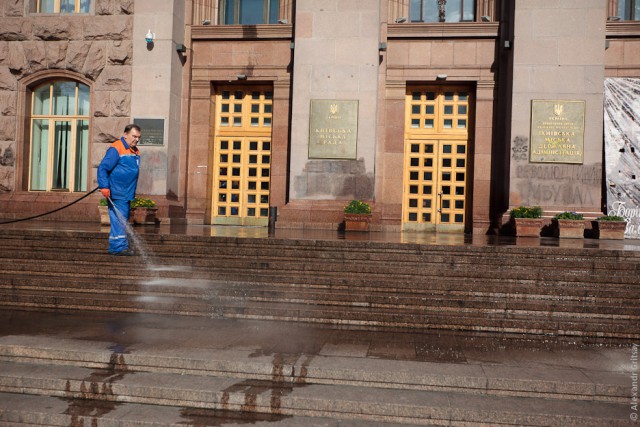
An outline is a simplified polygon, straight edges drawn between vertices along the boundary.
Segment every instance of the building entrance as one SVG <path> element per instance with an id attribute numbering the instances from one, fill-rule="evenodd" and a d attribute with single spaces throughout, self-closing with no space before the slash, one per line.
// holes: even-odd
<path id="1" fill-rule="evenodd" d="M 215 99 L 215 125 L 213 157 L 212 213 L 211 224 L 248 225 L 268 226 L 270 188 L 271 138 L 273 92 L 270 87 L 219 87 Z"/>
<path id="2" fill-rule="evenodd" d="M 411 87 L 407 89 L 406 102 L 405 147 L 403 187 L 403 230 L 464 231 L 468 200 L 468 162 L 470 105 L 472 106 L 470 88 L 451 86 L 432 86 L 430 87 Z"/>

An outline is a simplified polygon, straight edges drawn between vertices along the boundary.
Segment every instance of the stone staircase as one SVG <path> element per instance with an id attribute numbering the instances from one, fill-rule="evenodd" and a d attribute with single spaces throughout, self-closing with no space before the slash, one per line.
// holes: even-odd
<path id="1" fill-rule="evenodd" d="M 640 253 L 608 250 L 507 246 L 448 246 L 349 241 L 292 240 L 150 234 L 140 235 L 148 255 L 136 258 L 107 256 L 105 233 L 34 230 L 4 230 L 0 236 L 0 419 L 0 425 L 111 426 L 266 424 L 301 426 L 495 425 L 617 426 L 629 424 L 630 343 L 639 338 Z M 437 360 L 384 356 L 370 350 L 374 344 L 392 349 L 434 345 L 442 351 L 455 339 L 477 344 L 459 360 Z M 502 350 L 510 345 L 499 336 L 521 336 L 515 356 Z M 543 358 L 539 346 L 550 341 L 566 343 Z M 455 338 L 464 332 L 486 332 L 492 339 Z M 589 355 L 575 363 L 568 362 L 585 350 Z"/>
<path id="2" fill-rule="evenodd" d="M 448 246 L 349 241 L 291 240 L 143 234 L 147 258 L 123 258 L 105 254 L 106 237 L 103 233 L 5 230 L 0 238 L 0 262 L 4 264 L 0 287 L 0 304 L 8 308 L 47 310 L 94 310 L 292 321 L 377 328 L 437 329 L 640 339 L 640 252 L 546 247 L 496 246 Z"/>

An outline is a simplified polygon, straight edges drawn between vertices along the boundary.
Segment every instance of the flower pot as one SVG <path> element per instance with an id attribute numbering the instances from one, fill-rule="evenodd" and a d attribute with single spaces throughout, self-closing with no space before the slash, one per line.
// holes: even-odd
<path id="1" fill-rule="evenodd" d="M 596 221 L 598 220 L 592 222 L 595 235 L 598 239 L 611 239 L 620 240 L 624 239 L 625 232 L 627 223 L 626 221 Z"/>
<path id="2" fill-rule="evenodd" d="M 563 238 L 584 238 L 585 222 L 584 220 L 573 220 L 553 219 L 554 229 L 554 233 L 556 237 Z"/>
<path id="3" fill-rule="evenodd" d="M 102 225 L 109 226 L 110 224 L 110 219 L 109 215 L 108 206 L 98 206 L 100 217 L 100 224 Z"/>
<path id="4" fill-rule="evenodd" d="M 516 233 L 516 237 L 539 237 L 543 222 L 542 218 L 514 218 Z"/>
<path id="5" fill-rule="evenodd" d="M 157 207 L 150 208 L 139 207 L 135 208 L 130 208 L 130 222 L 135 225 L 155 224 L 159 222 L 157 218 Z"/>
<path id="6" fill-rule="evenodd" d="M 345 231 L 368 231 L 370 222 L 371 216 L 370 214 L 352 214 L 344 213 Z"/>

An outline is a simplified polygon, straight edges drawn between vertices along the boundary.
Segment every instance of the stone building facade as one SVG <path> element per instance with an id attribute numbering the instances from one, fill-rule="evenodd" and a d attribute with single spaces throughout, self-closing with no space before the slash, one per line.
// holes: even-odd
<path id="1" fill-rule="evenodd" d="M 98 1 L 93 4 L 91 16 L 33 14 L 32 7 L 26 0 L 4 0 L 0 20 L 0 102 L 2 109 L 0 120 L 0 149 L 3 161 L 0 167 L 0 187 L 2 191 L 4 211 L 12 211 L 16 213 L 35 212 L 60 203 L 59 197 L 38 197 L 27 192 L 28 168 L 25 159 L 29 154 L 28 144 L 30 131 L 26 106 L 30 105 L 33 88 L 44 82 L 54 79 L 66 80 L 70 79 L 92 86 L 91 106 L 92 112 L 91 122 L 92 132 L 90 152 L 96 157 L 91 160 L 91 174 L 95 177 L 95 168 L 104 149 L 98 147 L 118 138 L 122 128 L 130 121 L 131 107 L 133 1 Z"/>
<path id="2" fill-rule="evenodd" d="M 3 0 L 0 33 L 0 114 L 0 214 L 5 217 L 23 217 L 27 200 L 31 209 L 41 211 L 77 197 L 81 191 L 37 191 L 29 187 L 33 165 L 33 121 L 37 116 L 29 104 L 34 88 L 58 75 L 90 86 L 90 140 L 88 178 L 95 180 L 95 168 L 106 144 L 119 135 L 121 124 L 140 118 L 160 119 L 164 123 L 162 143 L 143 148 L 144 165 L 140 193 L 156 197 L 166 220 L 208 224 L 264 225 L 277 214 L 277 227 L 337 229 L 342 221 L 342 208 L 354 198 L 373 205 L 373 230 L 499 233 L 510 208 L 521 205 L 541 205 L 548 215 L 571 209 L 594 217 L 609 210 L 606 197 L 607 169 L 605 162 L 605 80 L 640 78 L 640 19 L 635 0 L 520 0 L 516 2 L 493 0 L 266 0 L 259 2 L 200 0 L 162 0 L 163 8 L 150 0 L 85 2 L 91 9 L 77 16 L 41 16 L 27 1 Z M 157 35 L 153 47 L 142 40 L 153 28 Z M 634 194 L 635 177 L 625 183 Z"/>
<path id="3" fill-rule="evenodd" d="M 97 186 L 96 173 L 97 167 L 109 144 L 120 137 L 125 125 L 140 118 L 159 118 L 164 124 L 161 140 L 152 146 L 142 148 L 146 155 L 138 191 L 143 195 L 154 195 L 166 217 L 170 208 L 167 195 L 176 192 L 178 171 L 168 172 L 169 160 L 179 158 L 180 140 L 182 58 L 175 48 L 184 38 L 184 5 L 180 1 L 111 0 L 75 1 L 67 2 L 27 0 L 2 0 L 0 10 L 0 172 L 0 195 L 3 218 L 19 218 L 52 210 L 77 199 Z M 45 219 L 78 220 L 96 220 L 98 196 L 96 195 Z M 146 43 L 145 34 L 152 29 L 155 33 L 153 43 Z M 158 88 L 150 87 L 150 82 L 157 82 Z"/>

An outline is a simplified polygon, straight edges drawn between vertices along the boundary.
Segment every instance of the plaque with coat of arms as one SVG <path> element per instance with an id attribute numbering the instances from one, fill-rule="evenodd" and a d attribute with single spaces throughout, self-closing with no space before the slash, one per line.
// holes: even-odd
<path id="1" fill-rule="evenodd" d="M 309 158 L 324 159 L 356 159 L 357 151 L 358 100 L 311 100 L 309 151 Z"/>
<path id="2" fill-rule="evenodd" d="M 585 101 L 551 100 L 532 100 L 531 120 L 530 157 L 530 162 L 537 163 L 559 163 L 582 164 L 584 156 Z"/>

